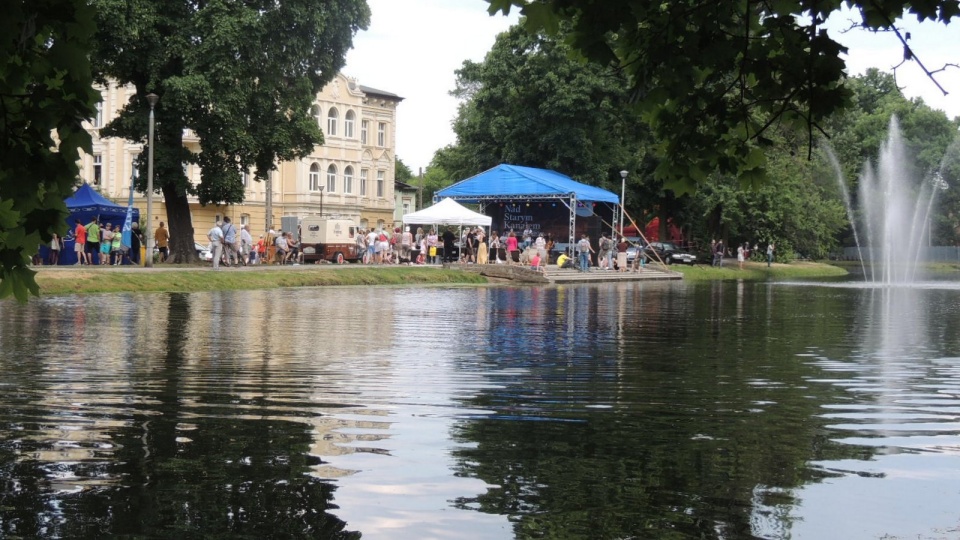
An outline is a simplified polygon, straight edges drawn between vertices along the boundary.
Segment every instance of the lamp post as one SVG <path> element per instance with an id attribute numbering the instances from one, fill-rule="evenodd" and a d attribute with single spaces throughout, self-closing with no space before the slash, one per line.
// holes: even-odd
<path id="1" fill-rule="evenodd" d="M 150 106 L 148 136 L 148 171 L 146 197 L 146 204 L 147 206 L 144 233 L 146 236 L 147 251 L 144 263 L 146 267 L 153 267 L 153 259 L 154 239 L 152 229 L 152 208 L 153 186 L 154 144 L 154 131 L 155 121 L 154 110 L 156 105 L 159 100 L 159 96 L 151 92 L 145 96 Z"/>
<path id="2" fill-rule="evenodd" d="M 323 199 L 324 187 L 326 186 L 319 186 L 320 198 L 320 207 L 319 209 L 321 218 L 323 215 Z"/>
<path id="3" fill-rule="evenodd" d="M 628 170 L 623 170 L 619 172 L 622 179 L 621 205 L 620 216 L 620 221 L 619 226 L 620 230 L 619 233 L 622 238 L 623 234 L 624 213 L 625 203 L 625 180 L 628 175 Z"/>

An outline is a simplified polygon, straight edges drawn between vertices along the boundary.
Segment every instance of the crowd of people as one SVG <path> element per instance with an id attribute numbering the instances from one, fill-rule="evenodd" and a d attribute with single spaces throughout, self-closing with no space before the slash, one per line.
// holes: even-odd
<path id="1" fill-rule="evenodd" d="M 760 247 L 758 243 L 755 243 L 752 250 L 748 242 L 744 242 L 736 246 L 736 256 L 738 264 L 738 268 L 742 270 L 746 261 L 750 260 L 751 256 L 760 252 Z M 710 250 L 712 257 L 712 267 L 722 267 L 724 257 L 732 254 L 724 245 L 723 241 L 712 240 Z M 766 258 L 767 266 L 770 267 L 773 261 L 775 248 L 775 244 L 771 242 L 767 244 L 766 253 Z"/>
<path id="2" fill-rule="evenodd" d="M 402 232 L 400 228 L 361 229 L 356 236 L 356 247 L 359 261 L 368 265 L 399 264 L 439 264 L 443 263 L 520 265 L 541 271 L 549 263 L 556 244 L 550 234 L 536 233 L 529 228 L 519 233 L 511 229 L 502 235 L 495 231 L 487 235 L 482 227 L 464 227 L 460 236 L 454 233 L 455 228 L 447 227 L 442 233 L 436 228 L 417 227 L 414 233 L 408 225 Z M 302 248 L 292 231 L 270 230 L 255 241 L 247 224 L 237 228 L 228 216 L 213 226 L 207 233 L 213 268 L 267 264 L 303 264 Z M 138 223 L 133 222 L 130 237 L 130 246 L 124 245 L 121 226 L 95 219 L 84 224 L 78 218 L 66 240 L 73 240 L 78 265 L 103 265 L 140 264 L 142 236 Z M 574 245 L 575 259 L 564 253 L 559 254 L 556 263 L 559 268 L 573 268 L 587 273 L 593 268 L 623 272 L 642 270 L 645 258 L 639 255 L 628 265 L 627 252 L 631 245 L 627 238 L 602 233 L 595 245 L 585 233 Z M 154 233 L 158 261 L 163 262 L 169 255 L 170 233 L 161 221 Z M 65 239 L 55 235 L 50 243 L 46 262 L 35 257 L 34 264 L 60 264 Z M 734 254 L 721 241 L 713 240 L 710 247 L 712 266 L 721 267 L 725 256 Z M 760 247 L 745 242 L 736 246 L 735 252 L 740 269 L 753 254 L 759 253 Z M 775 248 L 774 243 L 768 243 L 765 254 L 768 267 L 772 264 Z"/>
<path id="3" fill-rule="evenodd" d="M 142 241 L 138 223 L 133 222 L 129 237 L 129 245 L 125 244 L 121 225 L 94 219 L 84 224 L 80 219 L 75 219 L 75 223 L 67 238 L 62 238 L 55 234 L 49 243 L 46 264 L 59 266 L 66 241 L 74 241 L 75 265 L 93 265 L 102 266 L 140 263 L 140 249 Z M 34 260 L 34 264 L 43 264 L 38 255 Z"/>

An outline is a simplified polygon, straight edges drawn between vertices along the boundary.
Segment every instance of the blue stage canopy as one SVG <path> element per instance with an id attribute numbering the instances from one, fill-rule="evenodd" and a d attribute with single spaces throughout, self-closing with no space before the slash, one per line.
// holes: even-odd
<path id="1" fill-rule="evenodd" d="M 436 193 L 435 200 L 451 198 L 459 202 L 477 203 L 494 199 L 553 198 L 568 198 L 572 195 L 580 202 L 586 201 L 619 204 L 619 196 L 606 190 L 578 182 L 565 175 L 550 170 L 503 164 L 452 185 Z"/>

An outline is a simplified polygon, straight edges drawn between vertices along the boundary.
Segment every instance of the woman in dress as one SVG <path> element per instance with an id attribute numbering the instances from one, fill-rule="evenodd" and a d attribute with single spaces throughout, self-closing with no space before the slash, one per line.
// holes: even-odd
<path id="1" fill-rule="evenodd" d="M 487 264 L 489 259 L 488 248 L 485 236 L 482 229 L 477 229 L 476 240 L 478 245 L 477 252 L 477 264 Z"/>

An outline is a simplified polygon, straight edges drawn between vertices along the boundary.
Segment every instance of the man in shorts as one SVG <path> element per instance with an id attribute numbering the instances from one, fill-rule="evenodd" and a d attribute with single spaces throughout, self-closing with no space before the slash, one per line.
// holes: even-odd
<path id="1" fill-rule="evenodd" d="M 85 246 L 87 238 L 87 234 L 86 229 L 79 219 L 75 219 L 76 225 L 74 239 L 75 240 L 74 249 L 77 259 L 76 265 L 80 265 L 85 263 Z"/>

